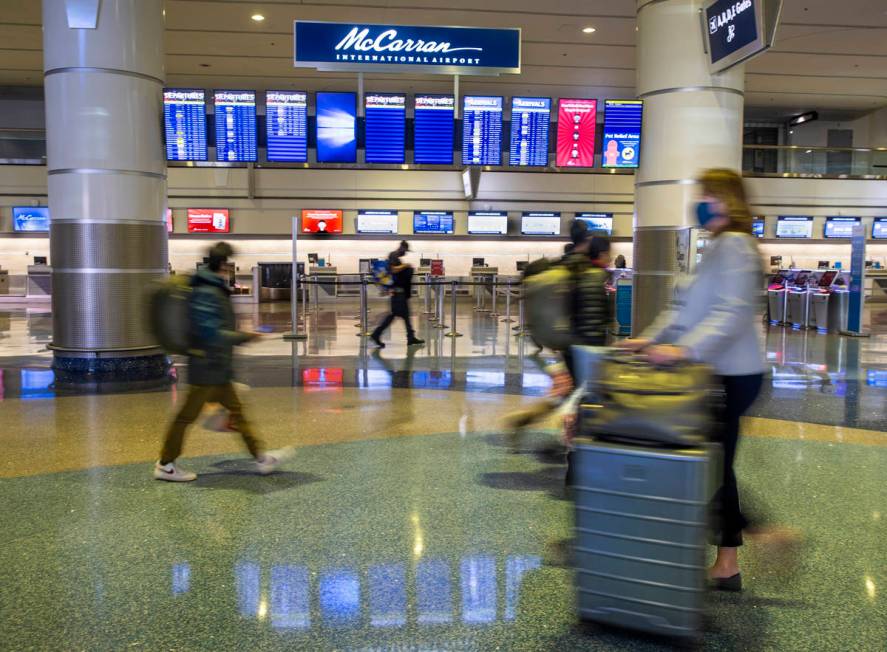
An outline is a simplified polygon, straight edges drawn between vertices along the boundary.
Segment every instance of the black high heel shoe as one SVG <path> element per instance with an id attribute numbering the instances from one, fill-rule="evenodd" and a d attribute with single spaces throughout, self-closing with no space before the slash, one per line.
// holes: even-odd
<path id="1" fill-rule="evenodd" d="M 734 592 L 738 592 L 742 591 L 742 585 L 741 574 L 738 573 L 732 576 L 724 578 L 710 578 L 709 582 L 710 588 L 721 591 Z"/>

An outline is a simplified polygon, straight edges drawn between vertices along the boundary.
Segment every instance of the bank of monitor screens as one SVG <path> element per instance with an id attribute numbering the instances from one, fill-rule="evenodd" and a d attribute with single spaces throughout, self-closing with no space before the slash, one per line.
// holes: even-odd
<path id="1" fill-rule="evenodd" d="M 604 124 L 602 144 L 602 165 L 606 168 L 635 168 L 639 166 L 643 100 L 605 100 L 604 113 Z"/>
<path id="2" fill-rule="evenodd" d="M 286 91 L 268 90 L 266 94 L 266 122 L 267 160 L 271 162 L 308 162 L 308 112 L 307 93 L 303 91 Z"/>
<path id="3" fill-rule="evenodd" d="M 166 159 L 170 161 L 207 161 L 207 152 L 205 91 L 201 89 L 170 89 L 163 90 L 165 136 L 166 146 Z"/>
<path id="4" fill-rule="evenodd" d="M 316 96 L 316 119 L 317 161 L 324 163 L 355 163 L 357 154 L 356 111 L 356 95 L 352 93 L 318 92 Z"/>
<path id="5" fill-rule="evenodd" d="M 503 98 L 491 96 L 464 96 L 463 104 L 462 164 L 467 165 L 502 165 L 501 153 Z"/>
<path id="6" fill-rule="evenodd" d="M 760 217 L 753 219 L 752 226 L 752 235 L 757 238 L 763 238 L 765 235 L 765 219 Z"/>
<path id="7" fill-rule="evenodd" d="M 358 234 L 398 234 L 398 210 L 359 210 L 357 215 L 356 230 Z"/>
<path id="8" fill-rule="evenodd" d="M 12 207 L 13 229 L 16 232 L 49 232 L 50 218 L 49 208 L 45 206 L 39 206 L 35 207 Z"/>
<path id="9" fill-rule="evenodd" d="M 452 211 L 415 211 L 413 218 L 413 230 L 415 234 L 454 234 L 454 219 Z"/>
<path id="10" fill-rule="evenodd" d="M 856 217 L 835 216 L 833 217 L 827 217 L 824 229 L 824 238 L 852 238 L 854 227 L 861 224 L 861 217 Z"/>
<path id="11" fill-rule="evenodd" d="M 808 239 L 812 238 L 813 216 L 779 216 L 777 220 L 776 235 L 777 238 L 797 239 Z"/>
<path id="12" fill-rule="evenodd" d="M 342 233 L 343 227 L 343 211 L 336 209 L 306 209 L 301 211 L 301 232 L 306 234 L 325 233 Z"/>
<path id="13" fill-rule="evenodd" d="M 533 235 L 556 236 L 560 235 L 561 231 L 561 214 L 557 212 L 531 211 L 522 213 L 521 224 L 521 233 L 525 235 Z"/>
<path id="14" fill-rule="evenodd" d="M 228 209 L 215 208 L 205 209 L 192 208 L 187 210 L 187 229 L 189 233 L 228 233 L 230 230 L 230 221 Z"/>
<path id="15" fill-rule="evenodd" d="M 455 97 L 451 95 L 416 95 L 414 99 L 414 162 L 418 164 L 453 165 Z"/>
<path id="16" fill-rule="evenodd" d="M 586 223 L 590 232 L 601 233 L 608 235 L 612 235 L 613 225 L 613 213 L 591 212 L 576 213 L 575 218 Z"/>
<path id="17" fill-rule="evenodd" d="M 872 239 L 887 239 L 887 217 L 876 217 L 873 222 L 872 235 Z"/>
<path id="18" fill-rule="evenodd" d="M 256 91 L 241 90 L 215 90 L 214 95 L 216 160 L 227 162 L 253 162 L 257 160 L 256 98 Z"/>
<path id="19" fill-rule="evenodd" d="M 405 162 L 405 142 L 406 98 L 405 94 L 381 93 L 369 93 L 365 99 L 365 161 L 369 163 L 390 164 L 401 164 Z"/>
<path id="20" fill-rule="evenodd" d="M 470 211 L 468 214 L 468 233 L 474 235 L 506 235 L 508 226 L 508 214 L 504 211 Z"/>
<path id="21" fill-rule="evenodd" d="M 597 99 L 567 99 L 561 98 L 558 103 L 558 115 L 556 157 L 556 166 L 561 167 L 594 167 L 596 142 L 595 141 L 597 110 Z"/>
<path id="22" fill-rule="evenodd" d="M 511 119 L 509 165 L 514 166 L 539 166 L 543 167 L 548 165 L 548 152 L 551 105 L 551 99 L 542 97 L 513 97 L 511 105 Z"/>

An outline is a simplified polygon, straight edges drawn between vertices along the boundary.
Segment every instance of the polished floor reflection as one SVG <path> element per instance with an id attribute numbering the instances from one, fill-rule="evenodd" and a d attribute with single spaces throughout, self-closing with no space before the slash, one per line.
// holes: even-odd
<path id="1" fill-rule="evenodd" d="M 98 384 L 77 388 L 57 384 L 43 348 L 51 336 L 48 315 L 9 310 L 1 317 L 0 434 L 5 449 L 0 474 L 5 546 L 0 547 L 0 631 L 7 649 L 170 650 L 651 650 L 668 649 L 668 642 L 577 624 L 568 551 L 572 522 L 553 422 L 528 435 L 517 455 L 511 452 L 498 426 L 502 415 L 544 394 L 549 383 L 532 344 L 511 336 L 511 325 L 471 311 L 466 303 L 457 320 L 466 337 L 451 338 L 423 325 L 429 344 L 408 352 L 395 329 L 392 344 L 380 353 L 361 347 L 350 306 L 308 319 L 309 340 L 293 344 L 271 337 L 239 359 L 248 409 L 270 446 L 295 445 L 298 453 L 283 473 L 264 478 L 251 474 L 236 438 L 195 427 L 186 444 L 187 461 L 201 476 L 189 487 L 156 483 L 148 476 L 162 430 L 183 383 L 149 388 Z M 752 544 L 741 551 L 747 589 L 742 595 L 711 595 L 707 601 L 705 650 L 882 650 L 887 648 L 885 537 L 887 505 L 887 334 L 860 339 L 766 329 L 771 375 L 740 450 L 739 473 L 745 495 L 763 517 L 803 530 L 806 543 L 796 568 L 785 567 Z M 241 315 L 244 327 L 267 323 L 281 333 L 289 328 L 285 310 L 265 308 Z"/>

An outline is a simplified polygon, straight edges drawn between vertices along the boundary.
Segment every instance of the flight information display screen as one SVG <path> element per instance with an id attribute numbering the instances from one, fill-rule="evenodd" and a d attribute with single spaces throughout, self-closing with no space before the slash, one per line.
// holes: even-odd
<path id="1" fill-rule="evenodd" d="M 452 165 L 454 147 L 453 143 L 455 123 L 454 119 L 455 107 L 455 96 L 443 95 L 416 95 L 414 106 L 414 163 L 419 164 L 429 164 Z"/>
<path id="2" fill-rule="evenodd" d="M 807 239 L 812 238 L 813 216 L 779 216 L 777 221 L 776 238 L 796 238 Z"/>
<path id="3" fill-rule="evenodd" d="M 463 165 L 502 165 L 501 150 L 503 98 L 486 96 L 464 96 L 463 108 L 462 161 Z"/>
<path id="4" fill-rule="evenodd" d="M 359 210 L 357 216 L 356 231 L 361 234 L 365 233 L 398 234 L 398 210 Z"/>
<path id="5" fill-rule="evenodd" d="M 613 226 L 613 213 L 599 212 L 581 212 L 576 214 L 575 218 L 586 223 L 588 227 L 589 231 L 602 232 L 609 236 L 612 232 Z"/>
<path id="6" fill-rule="evenodd" d="M 873 222 L 872 237 L 874 239 L 887 239 L 887 217 L 876 217 Z"/>
<path id="7" fill-rule="evenodd" d="M 765 234 L 765 220 L 762 218 L 758 218 L 753 220 L 752 225 L 752 236 L 759 238 L 763 238 Z"/>
<path id="8" fill-rule="evenodd" d="M 622 168 L 635 168 L 639 166 L 643 104 L 643 100 L 605 100 L 602 160 L 603 167 Z"/>
<path id="9" fill-rule="evenodd" d="M 405 142 L 406 96 L 402 94 L 369 93 L 365 99 L 365 159 L 367 163 L 381 163 L 400 164 L 405 162 Z"/>
<path id="10" fill-rule="evenodd" d="M 827 217 L 824 229 L 824 238 L 852 238 L 854 227 L 861 224 L 861 217 L 852 217 L 837 216 L 833 217 Z"/>
<path id="11" fill-rule="evenodd" d="M 428 233 L 433 234 L 452 234 L 454 231 L 454 220 L 453 213 L 449 211 L 416 211 L 413 218 L 414 234 Z"/>
<path id="12" fill-rule="evenodd" d="M 558 212 L 545 212 L 534 211 L 522 213 L 521 232 L 525 235 L 560 235 L 561 229 L 561 214 Z"/>
<path id="13" fill-rule="evenodd" d="M 166 148 L 166 158 L 170 161 L 207 161 L 206 113 L 204 89 L 165 89 L 163 93 Z"/>
<path id="14" fill-rule="evenodd" d="M 472 211 L 468 213 L 468 234 L 480 234 L 507 235 L 508 217 L 507 212 L 501 211 Z"/>
<path id="15" fill-rule="evenodd" d="M 512 103 L 509 162 L 510 166 L 548 166 L 549 127 L 550 123 L 551 98 L 519 97 L 512 97 Z"/>
<path id="16" fill-rule="evenodd" d="M 595 142 L 597 111 L 597 99 L 567 99 L 561 98 L 558 104 L 558 115 L 556 161 L 557 167 L 593 167 L 595 156 Z"/>
<path id="17" fill-rule="evenodd" d="M 267 160 L 273 162 L 306 162 L 308 158 L 308 112 L 307 93 L 300 91 L 284 91 L 268 90 L 266 94 L 266 114 Z"/>
<path id="18" fill-rule="evenodd" d="M 357 139 L 356 128 L 356 95 L 351 93 L 318 92 L 316 99 L 317 162 L 329 162 L 352 163 L 356 162 Z"/>
<path id="19" fill-rule="evenodd" d="M 251 162 L 257 160 L 256 95 L 254 91 L 217 90 L 214 94 L 216 147 L 216 160 L 231 162 Z"/>

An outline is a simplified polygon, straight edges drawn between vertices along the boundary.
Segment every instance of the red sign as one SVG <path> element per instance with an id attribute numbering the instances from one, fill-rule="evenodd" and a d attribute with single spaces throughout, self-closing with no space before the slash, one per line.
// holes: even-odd
<path id="1" fill-rule="evenodd" d="M 445 275 L 444 266 L 444 261 L 441 259 L 432 259 L 430 265 L 430 270 L 431 276 L 437 277 Z"/>
<path id="2" fill-rule="evenodd" d="M 597 99 L 565 99 L 561 98 L 558 105 L 558 116 L 556 166 L 561 167 L 594 167 L 596 116 Z"/>
<path id="3" fill-rule="evenodd" d="M 343 210 L 315 209 L 304 209 L 301 214 L 301 229 L 303 233 L 342 233 L 343 223 Z"/>
<path id="4" fill-rule="evenodd" d="M 166 219 L 167 229 L 167 233 L 172 233 L 174 229 L 173 228 L 173 218 L 172 209 L 168 208 L 167 210 Z"/>
<path id="5" fill-rule="evenodd" d="M 229 213 L 228 209 L 187 209 L 187 225 L 189 233 L 228 233 L 230 229 Z"/>

